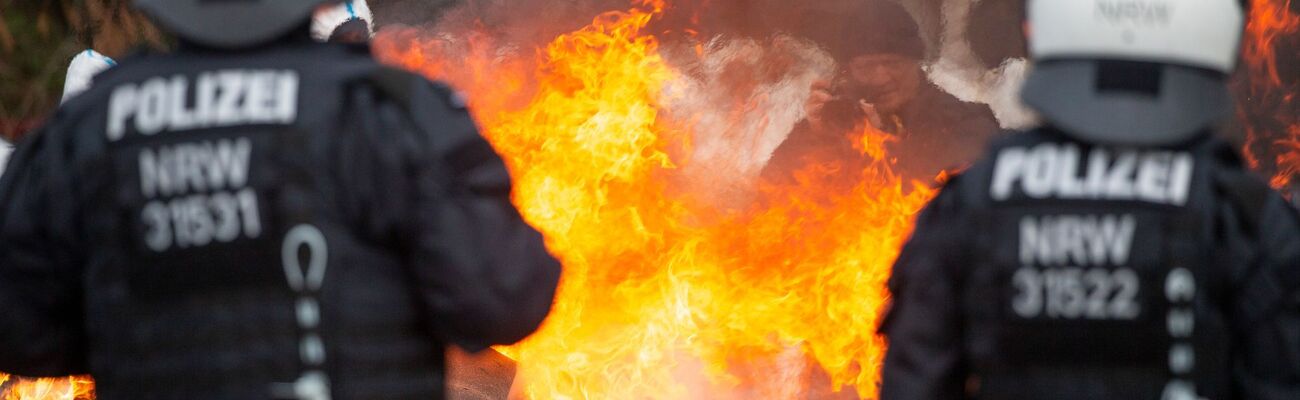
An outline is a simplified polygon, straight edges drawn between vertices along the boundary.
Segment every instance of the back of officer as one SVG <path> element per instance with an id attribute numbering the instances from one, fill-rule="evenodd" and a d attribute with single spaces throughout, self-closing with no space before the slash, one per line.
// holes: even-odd
<path id="1" fill-rule="evenodd" d="M 100 399 L 442 399 L 443 347 L 452 343 L 472 351 L 519 340 L 534 331 L 550 309 L 560 267 L 509 202 L 510 180 L 502 160 L 477 132 L 462 102 L 445 88 L 418 77 L 377 66 L 364 45 L 317 44 L 308 36 L 310 15 L 324 0 L 239 1 L 138 0 L 136 4 L 181 39 L 176 54 L 134 56 L 96 77 L 94 87 L 63 106 L 47 126 L 24 139 L 0 185 L 0 371 L 38 376 L 92 373 Z"/>
<path id="2" fill-rule="evenodd" d="M 1234 149 L 1212 135 L 1213 126 L 1232 112 L 1225 81 L 1235 64 L 1246 10 L 1237 0 L 1154 0 L 1137 2 L 1106 0 L 1029 0 L 1028 9 L 1030 52 L 1037 62 L 1023 92 L 1025 102 L 1040 111 L 1046 125 L 997 141 L 985 158 L 948 185 L 919 217 L 915 232 L 896 263 L 891 284 L 895 302 L 881 329 L 891 343 L 884 365 L 881 399 L 1164 399 L 1296 399 L 1300 397 L 1300 229 L 1294 210 L 1258 179 L 1246 172 Z"/>

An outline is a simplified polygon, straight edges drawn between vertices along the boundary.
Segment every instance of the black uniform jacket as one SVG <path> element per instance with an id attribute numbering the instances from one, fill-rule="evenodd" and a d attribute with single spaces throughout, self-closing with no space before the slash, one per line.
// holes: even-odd
<path id="1" fill-rule="evenodd" d="M 504 163 L 476 129 L 463 103 L 451 90 L 422 78 L 377 65 L 366 47 L 318 44 L 301 39 L 237 53 L 191 50 L 172 55 L 139 55 L 98 76 L 92 89 L 64 106 L 45 127 L 24 137 L 0 181 L 0 372 L 41 376 L 93 373 L 101 399 L 188 398 L 254 399 L 284 396 L 315 355 L 301 343 L 303 324 L 318 325 L 333 398 L 441 398 L 444 345 L 454 344 L 473 351 L 520 340 L 536 329 L 551 307 L 561 267 L 510 202 L 511 183 Z"/>
<path id="2" fill-rule="evenodd" d="M 948 184 L 919 216 L 915 231 L 896 262 L 890 284 L 894 302 L 881 328 L 890 345 L 884 362 L 882 400 L 1003 399 L 1300 399 L 1300 223 L 1294 210 L 1259 179 L 1245 171 L 1234 149 L 1207 134 L 1178 147 L 1138 149 L 1088 145 L 1049 128 L 1014 134 L 994 144 L 987 156 Z"/>

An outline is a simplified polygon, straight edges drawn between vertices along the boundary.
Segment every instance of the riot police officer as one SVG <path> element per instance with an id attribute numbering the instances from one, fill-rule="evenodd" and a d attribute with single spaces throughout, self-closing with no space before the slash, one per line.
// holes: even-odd
<path id="1" fill-rule="evenodd" d="M 541 235 L 524 222 L 510 202 L 510 179 L 502 160 L 478 133 L 462 101 L 447 88 L 414 75 L 378 66 L 364 45 L 320 44 L 310 38 L 310 16 L 325 0 L 232 1 L 186 0 L 138 0 L 135 4 L 180 39 L 175 54 L 136 54 L 97 76 L 91 89 L 67 102 L 46 126 L 22 139 L 0 184 L 0 371 L 39 377 L 91 373 L 100 399 L 407 399 L 443 398 L 444 347 L 453 344 L 472 351 L 519 340 L 534 331 L 551 308 L 560 264 L 546 252 Z"/>
<path id="2" fill-rule="evenodd" d="M 1246 9 L 1238 0 L 1179 1 L 1029 0 L 1027 37 L 1035 67 L 1023 90 L 1024 101 L 1042 114 L 1044 125 L 995 142 L 984 159 L 948 184 L 918 218 L 916 230 L 896 263 L 890 285 L 895 301 L 880 329 L 890 343 L 883 370 L 881 399 L 1295 399 L 1300 397 L 1300 228 L 1294 209 L 1244 168 L 1236 151 L 1213 135 L 1215 125 L 1232 111 L 1225 81 L 1236 65 Z"/>

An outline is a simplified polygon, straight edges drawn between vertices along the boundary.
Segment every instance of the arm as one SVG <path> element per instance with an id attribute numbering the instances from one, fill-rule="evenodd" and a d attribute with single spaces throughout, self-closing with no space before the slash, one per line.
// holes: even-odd
<path id="1" fill-rule="evenodd" d="M 952 275 L 960 265 L 963 247 L 963 219 L 956 211 L 955 180 L 918 217 L 915 232 L 900 254 L 890 281 L 893 302 L 880 331 L 888 338 L 889 348 L 885 357 L 880 398 L 884 400 L 939 400 L 963 398 L 966 374 L 961 355 L 961 322 L 956 280 Z"/>
<path id="2" fill-rule="evenodd" d="M 1236 327 L 1238 339 L 1241 348 L 1239 362 L 1235 363 L 1237 388 L 1246 400 L 1275 400 L 1300 398 L 1300 219 L 1280 196 L 1272 195 L 1259 216 L 1260 265 L 1254 274 L 1268 281 L 1267 285 L 1245 287 L 1252 293 L 1241 293 L 1247 300 L 1247 307 L 1263 307 L 1268 310 L 1259 318 Z M 1258 295 L 1273 304 L 1262 304 L 1250 301 L 1250 297 Z M 1270 294 L 1272 287 L 1281 292 Z"/>
<path id="3" fill-rule="evenodd" d="M 450 91 L 420 79 L 414 79 L 416 85 L 409 94 L 409 110 L 417 110 L 413 115 L 419 151 L 411 152 L 404 167 L 411 179 L 408 186 L 413 188 L 401 231 L 407 242 L 408 259 L 421 290 L 420 297 L 433 314 L 435 327 L 449 341 L 469 351 L 476 351 L 492 345 L 513 343 L 531 334 L 550 312 L 560 273 L 560 263 L 547 252 L 541 234 L 525 222 L 510 201 L 511 180 L 503 161 L 478 131 L 464 106 L 457 104 Z"/>
<path id="4" fill-rule="evenodd" d="M 70 168 L 52 142 L 51 133 L 47 128 L 46 132 L 34 132 L 16 149 L 0 182 L 0 371 L 29 376 L 57 376 L 86 373 L 79 273 L 80 264 L 75 255 L 75 234 L 70 222 L 75 212 L 66 174 Z"/>

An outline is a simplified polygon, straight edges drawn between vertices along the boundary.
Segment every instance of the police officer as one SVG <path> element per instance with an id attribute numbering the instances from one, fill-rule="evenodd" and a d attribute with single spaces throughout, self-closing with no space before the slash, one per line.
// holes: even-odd
<path id="1" fill-rule="evenodd" d="M 477 131 L 460 98 L 441 85 L 376 64 L 365 45 L 320 44 L 310 38 L 310 16 L 325 0 L 232 1 L 188 0 L 138 0 L 135 4 L 180 38 L 176 53 L 135 55 L 97 76 L 90 89 L 66 103 L 46 126 L 23 139 L 0 183 L 0 371 L 37 377 L 91 373 L 100 399 L 426 399 L 443 397 L 444 347 L 453 344 L 472 351 L 519 340 L 533 332 L 550 310 L 560 266 L 510 203 L 511 184 L 504 163 Z"/>
<path id="2" fill-rule="evenodd" d="M 1295 211 L 1258 179 L 1246 172 L 1236 151 L 1211 134 L 1216 124 L 1231 113 L 1225 81 L 1236 65 L 1246 9 L 1236 0 L 1153 0 L 1137 2 L 1106 0 L 1029 0 L 1028 5 L 1029 45 L 1035 67 L 1022 93 L 1026 103 L 1040 112 L 1046 124 L 993 143 L 987 157 L 949 183 L 918 218 L 916 230 L 896 263 L 890 286 L 895 301 L 881 328 L 891 344 L 883 366 L 882 400 L 918 399 L 1296 399 L 1300 397 L 1300 231 Z"/>

